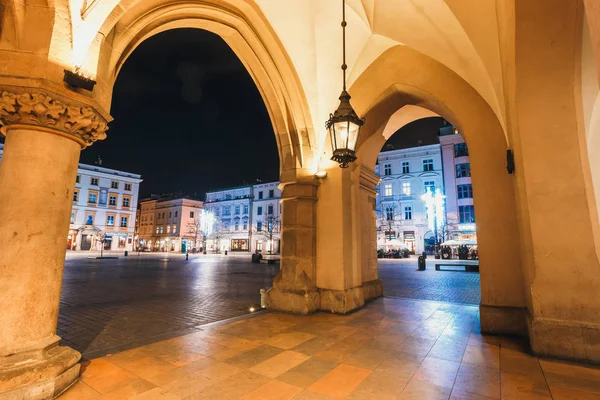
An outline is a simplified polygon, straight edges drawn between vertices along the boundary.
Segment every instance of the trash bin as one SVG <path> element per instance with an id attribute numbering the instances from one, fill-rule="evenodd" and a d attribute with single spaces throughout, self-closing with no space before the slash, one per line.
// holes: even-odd
<path id="1" fill-rule="evenodd" d="M 424 271 L 426 268 L 426 264 L 425 259 L 423 256 L 419 256 L 418 259 L 418 270 L 420 271 Z"/>
<path id="2" fill-rule="evenodd" d="M 228 251 L 226 249 L 224 253 L 226 255 L 228 255 Z"/>
<path id="3" fill-rule="evenodd" d="M 253 254 L 252 255 L 252 263 L 260 263 L 261 258 L 262 258 L 261 254 L 255 253 Z"/>
<path id="4" fill-rule="evenodd" d="M 127 249 L 124 253 L 124 256 L 127 257 L 128 256 L 128 252 Z"/>

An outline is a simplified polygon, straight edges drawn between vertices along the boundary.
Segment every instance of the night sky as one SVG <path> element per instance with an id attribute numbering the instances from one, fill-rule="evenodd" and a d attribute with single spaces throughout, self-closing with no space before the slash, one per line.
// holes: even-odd
<path id="1" fill-rule="evenodd" d="M 216 35 L 206 31 L 194 29 L 178 29 L 161 33 L 146 40 L 137 48 L 125 63 L 115 83 L 111 113 L 114 119 L 110 126 L 107 139 L 96 143 L 81 153 L 81 163 L 93 164 L 100 155 L 104 167 L 142 174 L 143 181 L 139 191 L 142 198 L 150 194 L 184 193 L 202 199 L 207 190 L 255 183 L 259 179 L 265 182 L 278 180 L 279 164 L 275 137 L 265 105 L 253 81 L 243 65 L 226 43 Z M 437 143 L 437 131 L 444 121 L 440 118 L 427 118 L 408 125 L 390 138 L 383 149 L 409 147 Z"/>
<path id="2" fill-rule="evenodd" d="M 107 139 L 96 143 L 81 153 L 81 163 L 94 163 L 100 154 L 103 166 L 141 174 L 144 180 L 140 189 L 140 197 L 152 193 L 168 193 L 183 192 L 203 199 L 205 190 L 229 187 L 254 182 L 258 179 L 269 181 L 278 179 L 279 163 L 275 138 L 267 110 L 255 84 L 239 59 L 221 38 L 207 31 L 191 29 L 178 29 L 156 35 L 143 42 L 126 61 L 115 84 L 111 113 L 114 119 L 110 126 Z"/>

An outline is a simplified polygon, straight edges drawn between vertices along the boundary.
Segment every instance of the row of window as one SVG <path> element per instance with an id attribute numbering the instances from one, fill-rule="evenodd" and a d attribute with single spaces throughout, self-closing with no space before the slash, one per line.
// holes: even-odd
<path id="1" fill-rule="evenodd" d="M 108 206 L 117 206 L 118 194 L 109 194 L 107 197 L 106 193 L 99 193 L 95 191 L 88 191 L 88 204 L 106 205 L 108 196 Z M 122 207 L 130 207 L 131 203 L 131 198 L 128 196 L 123 196 L 122 203 Z M 79 201 L 79 190 L 74 191 L 73 199 L 74 203 Z"/>
<path id="2" fill-rule="evenodd" d="M 435 192 L 435 181 L 423 181 L 424 188 L 424 192 L 431 191 L 432 193 Z M 411 195 L 411 182 L 402 182 L 402 195 L 407 196 Z M 384 185 L 384 196 L 388 197 L 394 195 L 393 190 L 393 185 L 390 183 Z"/>
<path id="3" fill-rule="evenodd" d="M 474 205 L 467 205 L 465 206 L 459 206 L 459 223 L 475 223 Z M 385 218 L 389 221 L 393 221 L 395 217 L 395 206 L 385 206 Z M 404 206 L 404 220 L 412 220 L 412 206 Z"/>
<path id="4" fill-rule="evenodd" d="M 454 153 L 455 157 L 460 157 L 469 156 L 469 152 L 466 143 L 460 143 L 454 145 Z M 423 159 L 422 162 L 422 171 L 426 172 L 434 170 L 434 163 L 433 159 Z M 403 161 L 401 165 L 402 169 L 402 174 L 406 174 L 410 173 L 410 161 Z M 387 176 L 392 175 L 392 164 L 384 164 L 384 175 Z M 468 175 L 470 177 L 470 171 Z"/>
<path id="5" fill-rule="evenodd" d="M 430 171 L 434 171 L 434 159 L 423 159 L 422 162 L 422 167 L 424 172 Z M 410 161 L 402 161 L 402 174 L 406 174 L 410 173 Z M 392 174 L 392 168 L 391 164 L 384 164 L 384 175 L 388 176 Z"/>
<path id="6" fill-rule="evenodd" d="M 231 216 L 231 206 L 223 206 L 223 207 L 219 208 L 220 207 L 213 208 L 212 210 L 216 216 L 219 216 L 222 208 L 222 215 L 225 216 Z M 274 205 L 271 204 L 267 206 L 267 215 L 274 215 Z M 234 215 L 240 215 L 242 210 L 240 205 L 234 205 Z M 246 215 L 249 213 L 249 205 L 243 205 L 243 214 Z M 257 209 L 257 215 L 263 215 L 263 206 L 259 206 Z"/>
<path id="7" fill-rule="evenodd" d="M 99 186 L 99 178 L 95 177 L 90 177 L 90 185 L 93 186 Z M 111 181 L 111 188 L 114 189 L 119 189 L 120 183 L 119 181 Z M 129 191 L 131 191 L 132 185 L 129 183 L 124 183 L 124 190 Z M 81 175 L 77 175 L 76 178 L 76 183 L 81 183 Z"/>
<path id="8" fill-rule="evenodd" d="M 116 219 L 115 215 L 107 215 L 106 220 L 106 226 L 114 227 Z M 94 225 L 95 214 L 88 214 L 85 221 L 85 225 Z M 129 219 L 127 216 L 122 216 L 120 219 L 120 227 L 127 227 Z M 75 212 L 72 212 L 71 217 L 71 224 L 75 224 Z"/>

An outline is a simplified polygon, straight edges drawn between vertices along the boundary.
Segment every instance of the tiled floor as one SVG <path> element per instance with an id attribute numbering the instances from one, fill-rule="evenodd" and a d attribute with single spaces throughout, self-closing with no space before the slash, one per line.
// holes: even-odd
<path id="1" fill-rule="evenodd" d="M 600 369 L 538 359 L 529 355 L 524 345 L 513 339 L 481 336 L 478 332 L 478 307 L 383 297 L 350 316 L 342 316 L 322 313 L 306 317 L 271 313 L 203 330 L 199 332 L 93 360 L 84 367 L 81 380 L 62 396 L 60 400 L 99 399 L 174 399 L 297 399 L 301 400 L 342 399 L 407 399 L 430 400 L 444 399 L 465 400 L 514 399 L 600 400 Z"/>

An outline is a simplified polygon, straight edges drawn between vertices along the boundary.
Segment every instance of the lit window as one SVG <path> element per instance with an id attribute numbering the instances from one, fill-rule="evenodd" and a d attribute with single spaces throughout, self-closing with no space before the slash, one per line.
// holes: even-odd
<path id="1" fill-rule="evenodd" d="M 110 215 L 108 216 L 107 217 L 107 226 L 114 226 L 115 218 L 114 216 Z"/>
<path id="2" fill-rule="evenodd" d="M 460 199 L 467 198 L 471 198 L 473 197 L 472 188 L 472 184 L 465 184 L 463 185 L 459 185 L 457 186 L 457 190 L 458 198 Z"/>
<path id="3" fill-rule="evenodd" d="M 402 173 L 405 174 L 410 173 L 410 165 L 408 161 L 403 161 L 402 164 Z"/>
<path id="4" fill-rule="evenodd" d="M 170 230 L 171 226 L 169 224 L 167 227 L 167 233 L 170 233 L 171 229 Z"/>
<path id="5" fill-rule="evenodd" d="M 466 205 L 468 206 L 459 206 L 459 211 L 460 223 L 475 223 L 475 221 L 474 206 L 470 205 Z"/>
<path id="6" fill-rule="evenodd" d="M 402 185 L 402 191 L 403 195 L 408 196 L 412 195 L 411 194 L 411 186 L 410 182 L 403 182 Z"/>
<path id="7" fill-rule="evenodd" d="M 89 197 L 88 201 L 89 203 L 93 203 L 95 204 L 97 200 L 97 194 L 95 193 L 89 193 Z"/>
<path id="8" fill-rule="evenodd" d="M 391 175 L 391 164 L 385 164 L 384 167 L 384 175 Z"/>
<path id="9" fill-rule="evenodd" d="M 111 188 L 116 189 L 120 188 L 119 187 L 119 182 L 117 181 L 111 181 Z"/>
<path id="10" fill-rule="evenodd" d="M 125 183 L 124 186 L 124 190 L 129 191 L 131 191 L 131 184 L 127 183 Z"/>
<path id="11" fill-rule="evenodd" d="M 123 227 L 127 227 L 128 218 L 126 217 L 121 217 L 121 225 L 119 226 Z"/>
<path id="12" fill-rule="evenodd" d="M 109 197 L 109 205 L 112 206 L 116 206 L 117 202 L 117 197 L 112 195 L 110 196 Z"/>
<path id="13" fill-rule="evenodd" d="M 257 215 L 260 216 L 261 216 L 263 211 L 262 207 L 257 207 Z"/>
<path id="14" fill-rule="evenodd" d="M 387 196 L 393 196 L 393 193 L 392 184 L 385 184 L 384 189 L 384 195 Z"/>
<path id="15" fill-rule="evenodd" d="M 460 144 L 455 144 L 454 147 L 455 157 L 458 157 L 469 156 L 468 148 L 466 144 L 467 143 L 458 143 Z"/>
<path id="16" fill-rule="evenodd" d="M 412 207 L 410 206 L 405 206 L 404 209 L 404 219 L 407 220 L 412 220 Z"/>
<path id="17" fill-rule="evenodd" d="M 90 184 L 96 186 L 98 186 L 98 178 L 91 178 L 90 180 Z"/>
<path id="18" fill-rule="evenodd" d="M 431 191 L 431 193 L 435 193 L 435 181 L 425 181 L 424 184 L 424 192 Z"/>
<path id="19" fill-rule="evenodd" d="M 432 171 L 434 170 L 434 166 L 433 159 L 426 159 L 424 160 L 423 161 L 423 171 Z"/>
<path id="20" fill-rule="evenodd" d="M 466 177 L 470 177 L 471 175 L 470 165 L 469 163 L 466 163 L 462 164 L 457 164 L 456 167 L 456 176 L 457 178 Z"/>
<path id="21" fill-rule="evenodd" d="M 129 207 L 130 205 L 130 199 L 126 197 L 124 197 L 123 200 L 123 207 Z"/>
<path id="22" fill-rule="evenodd" d="M 177 226 L 175 225 L 173 225 L 172 230 L 173 233 L 176 233 L 177 231 Z"/>
<path id="23" fill-rule="evenodd" d="M 156 227 L 156 234 L 160 233 L 159 232 L 159 227 Z"/>

